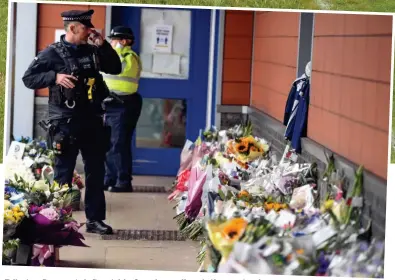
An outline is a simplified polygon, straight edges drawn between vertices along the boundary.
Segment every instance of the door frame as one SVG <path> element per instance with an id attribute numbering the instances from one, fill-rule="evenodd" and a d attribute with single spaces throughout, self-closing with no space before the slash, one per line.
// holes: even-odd
<path id="1" fill-rule="evenodd" d="M 218 123 L 220 117 L 216 112 L 216 106 L 221 103 L 222 79 L 223 53 L 225 11 L 223 10 L 195 8 L 187 8 L 169 7 L 165 6 L 161 7 L 154 7 L 143 5 L 133 5 L 130 7 L 140 9 L 147 8 L 172 9 L 193 11 L 196 10 L 210 10 L 210 16 L 209 47 L 208 52 L 209 56 L 207 74 L 207 87 L 205 125 L 202 129 L 209 127 Z M 112 18 L 112 6 L 126 8 L 126 7 L 116 5 L 106 6 L 106 26 L 105 31 L 106 35 L 110 33 L 111 28 L 117 24 Z M 198 135 L 199 131 L 189 131 L 188 128 L 190 122 L 187 122 L 186 127 L 187 135 L 187 139 L 194 141 L 190 138 Z M 158 172 L 153 172 L 153 174 L 148 174 L 139 172 L 135 175 L 146 175 L 173 176 L 177 174 L 158 174 Z M 140 18 L 133 19 L 133 24 L 139 24 Z M 133 149 L 146 149 L 144 148 L 137 148 L 135 145 L 135 140 L 133 142 Z M 190 108 L 191 99 L 187 99 L 187 106 Z M 140 34 L 140 30 L 135 30 L 136 36 L 137 38 Z M 194 28 L 196 21 L 195 20 L 190 27 Z M 190 68 L 189 76 L 194 73 Z M 193 40 L 191 37 L 191 45 L 193 44 Z M 139 44 L 136 49 L 140 50 Z M 137 160 L 134 156 L 132 160 Z M 165 148 L 170 150 L 173 148 Z M 193 118 L 190 115 L 189 118 Z"/>

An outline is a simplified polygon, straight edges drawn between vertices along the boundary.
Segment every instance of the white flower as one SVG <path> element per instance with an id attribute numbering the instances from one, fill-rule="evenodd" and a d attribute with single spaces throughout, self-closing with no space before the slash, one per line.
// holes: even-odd
<path id="1" fill-rule="evenodd" d="M 35 182 L 34 186 L 34 190 L 32 191 L 40 191 L 45 193 L 49 192 L 50 194 L 50 190 L 49 185 L 48 186 L 44 180 L 40 180 L 36 182 Z M 49 196 L 48 194 L 47 196 Z"/>
<path id="2" fill-rule="evenodd" d="M 67 192 L 69 189 L 68 185 L 63 185 L 59 192 L 60 193 Z"/>
<path id="3" fill-rule="evenodd" d="M 51 193 L 48 189 L 48 191 L 45 191 L 44 193 L 48 198 L 51 194 Z"/>
<path id="4" fill-rule="evenodd" d="M 53 195 L 54 193 L 54 198 L 59 198 L 60 196 L 58 192 L 54 192 Z"/>

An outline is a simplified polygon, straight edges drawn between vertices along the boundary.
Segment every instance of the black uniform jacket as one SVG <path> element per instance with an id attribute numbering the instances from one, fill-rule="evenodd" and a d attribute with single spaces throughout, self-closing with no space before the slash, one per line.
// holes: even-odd
<path id="1" fill-rule="evenodd" d="M 52 92 L 56 90 L 56 73 L 66 74 L 70 74 L 63 59 L 58 54 L 55 49 L 48 47 L 42 51 L 37 55 L 24 74 L 22 80 L 26 87 L 30 89 L 39 89 L 49 87 L 50 95 L 50 101 Z M 60 41 L 68 50 L 75 59 L 79 66 L 80 75 L 84 77 L 101 77 L 100 73 L 95 69 L 93 55 L 93 46 L 86 44 L 76 46 L 72 45 L 65 41 L 63 34 Z M 99 58 L 100 67 L 100 71 L 109 74 L 116 75 L 121 73 L 122 67 L 118 54 L 116 52 L 108 42 L 104 40 L 103 46 L 98 47 L 97 53 Z M 49 102 L 49 117 L 55 119 L 65 117 L 73 117 L 81 114 L 85 116 L 90 113 L 97 112 L 98 108 L 78 107 L 71 109 L 67 108 L 64 104 L 53 104 L 53 102 Z"/>

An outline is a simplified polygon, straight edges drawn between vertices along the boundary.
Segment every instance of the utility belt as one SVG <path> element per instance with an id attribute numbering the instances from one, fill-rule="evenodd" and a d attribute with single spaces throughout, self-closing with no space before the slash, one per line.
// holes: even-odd
<path id="1" fill-rule="evenodd" d="M 82 78 L 77 76 L 77 80 L 74 88 L 65 88 L 61 85 L 57 85 L 50 88 L 50 93 L 49 102 L 55 105 L 67 107 L 69 109 L 73 109 L 77 106 L 81 105 L 85 105 L 91 103 L 95 104 L 100 104 L 108 95 L 108 89 L 106 85 L 101 77 L 93 78 Z"/>
<path id="2" fill-rule="evenodd" d="M 69 118 L 68 119 L 50 120 L 43 120 L 38 123 L 41 127 L 45 131 L 47 136 L 46 139 L 47 143 L 47 147 L 53 151 L 55 155 L 63 155 L 67 153 L 70 149 L 70 147 L 74 146 L 76 141 L 76 137 L 75 137 L 70 133 L 65 133 L 60 129 L 60 125 L 70 124 L 73 119 Z"/>
<path id="3" fill-rule="evenodd" d="M 130 94 L 125 94 L 121 95 L 116 92 L 118 91 L 110 91 L 109 97 L 106 98 L 103 102 L 103 108 L 105 111 L 106 106 L 110 106 L 114 105 L 117 106 L 126 105 L 135 101 L 138 96 L 139 98 L 140 94 L 137 92 Z"/>
<path id="4" fill-rule="evenodd" d="M 46 137 L 47 147 L 53 151 L 55 155 L 62 155 L 66 154 L 71 151 L 75 151 L 75 146 L 78 140 L 77 136 L 85 129 L 82 126 L 96 125 L 91 122 L 98 122 L 102 123 L 102 116 L 92 116 L 91 118 L 82 120 L 80 119 L 68 118 L 64 118 L 43 120 L 38 123 L 42 129 L 46 132 Z M 101 141 L 100 139 L 95 141 Z"/>

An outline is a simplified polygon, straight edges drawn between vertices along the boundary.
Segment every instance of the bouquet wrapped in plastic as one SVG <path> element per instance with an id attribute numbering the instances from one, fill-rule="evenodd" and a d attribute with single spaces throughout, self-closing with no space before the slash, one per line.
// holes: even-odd
<path id="1" fill-rule="evenodd" d="M 16 235 L 24 244 L 41 244 L 52 245 L 56 247 L 61 246 L 77 246 L 88 247 L 81 241 L 85 239 L 78 231 L 81 225 L 72 218 L 72 212 L 70 208 L 57 208 L 53 206 L 39 206 L 31 205 L 29 208 L 29 214 L 31 218 L 24 221 L 18 229 Z"/>

